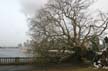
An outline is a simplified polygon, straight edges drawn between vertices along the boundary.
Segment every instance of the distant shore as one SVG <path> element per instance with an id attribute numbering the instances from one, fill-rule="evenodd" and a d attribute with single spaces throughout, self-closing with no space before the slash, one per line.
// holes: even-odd
<path id="1" fill-rule="evenodd" d="M 11 49 L 16 48 L 20 48 L 18 47 L 0 47 L 0 48 L 4 48 L 2 49 L 7 48 L 13 48 Z"/>

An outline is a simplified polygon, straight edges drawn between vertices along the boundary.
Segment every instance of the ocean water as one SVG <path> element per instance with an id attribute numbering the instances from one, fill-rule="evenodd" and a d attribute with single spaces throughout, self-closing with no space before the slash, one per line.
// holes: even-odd
<path id="1" fill-rule="evenodd" d="M 20 48 L 0 48 L 0 57 L 27 57 L 30 56 L 26 53 L 22 52 Z"/>

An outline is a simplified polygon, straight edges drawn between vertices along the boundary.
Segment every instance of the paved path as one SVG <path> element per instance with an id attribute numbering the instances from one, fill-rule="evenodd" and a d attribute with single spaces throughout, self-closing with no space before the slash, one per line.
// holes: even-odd
<path id="1" fill-rule="evenodd" d="M 34 66 L 34 65 L 9 65 L 9 66 L 8 65 L 7 66 L 5 65 L 4 66 L 0 66 L 0 71 L 33 71 L 33 70 L 39 70 L 39 71 L 41 70 L 41 71 L 46 71 L 49 67 L 54 67 L 54 68 L 57 67 L 58 68 L 58 67 L 75 67 L 72 64 L 61 64 L 59 65 L 59 64 L 53 66 L 53 65 L 49 65 L 49 66 Z M 83 67 L 84 66 L 84 67 L 88 67 L 88 65 L 80 65 L 80 67 Z M 75 66 L 76 67 L 76 66 Z"/>
<path id="2" fill-rule="evenodd" d="M 37 70 L 35 69 L 40 70 L 46 69 L 44 67 L 40 67 L 28 65 L 14 65 L 10 66 L 0 66 L 0 71 L 26 71 Z"/>

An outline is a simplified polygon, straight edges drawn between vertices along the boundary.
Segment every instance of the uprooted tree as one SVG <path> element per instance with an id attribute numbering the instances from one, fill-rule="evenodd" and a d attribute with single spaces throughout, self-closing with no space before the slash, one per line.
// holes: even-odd
<path id="1" fill-rule="evenodd" d="M 93 15 L 90 13 L 88 8 L 90 7 L 93 2 L 94 1 L 88 0 L 49 0 L 45 7 L 40 9 L 37 15 L 29 19 L 30 27 L 30 33 L 32 37 L 31 38 L 31 46 L 34 52 L 34 56 L 35 54 L 35 53 L 41 56 L 47 56 L 53 53 L 49 50 L 57 50 L 55 54 L 60 57 L 60 56 L 65 55 L 65 50 L 78 52 L 79 55 L 83 55 L 84 54 L 83 51 L 87 49 L 88 46 L 89 48 L 89 44 L 91 41 L 92 36 L 101 37 L 108 28 L 108 19 L 107 15 L 99 11 L 98 13 L 97 11 L 95 15 L 93 12 Z M 54 55 L 50 55 L 52 56 Z"/>

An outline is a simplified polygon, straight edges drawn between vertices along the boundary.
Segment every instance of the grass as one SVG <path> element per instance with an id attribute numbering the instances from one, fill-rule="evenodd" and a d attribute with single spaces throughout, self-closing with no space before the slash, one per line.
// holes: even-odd
<path id="1" fill-rule="evenodd" d="M 34 71 L 108 71 L 107 69 L 97 69 L 89 67 L 90 68 L 86 68 L 74 67 L 76 68 L 70 67 L 58 67 L 54 68 L 50 68 L 38 70 L 31 70 Z"/>

